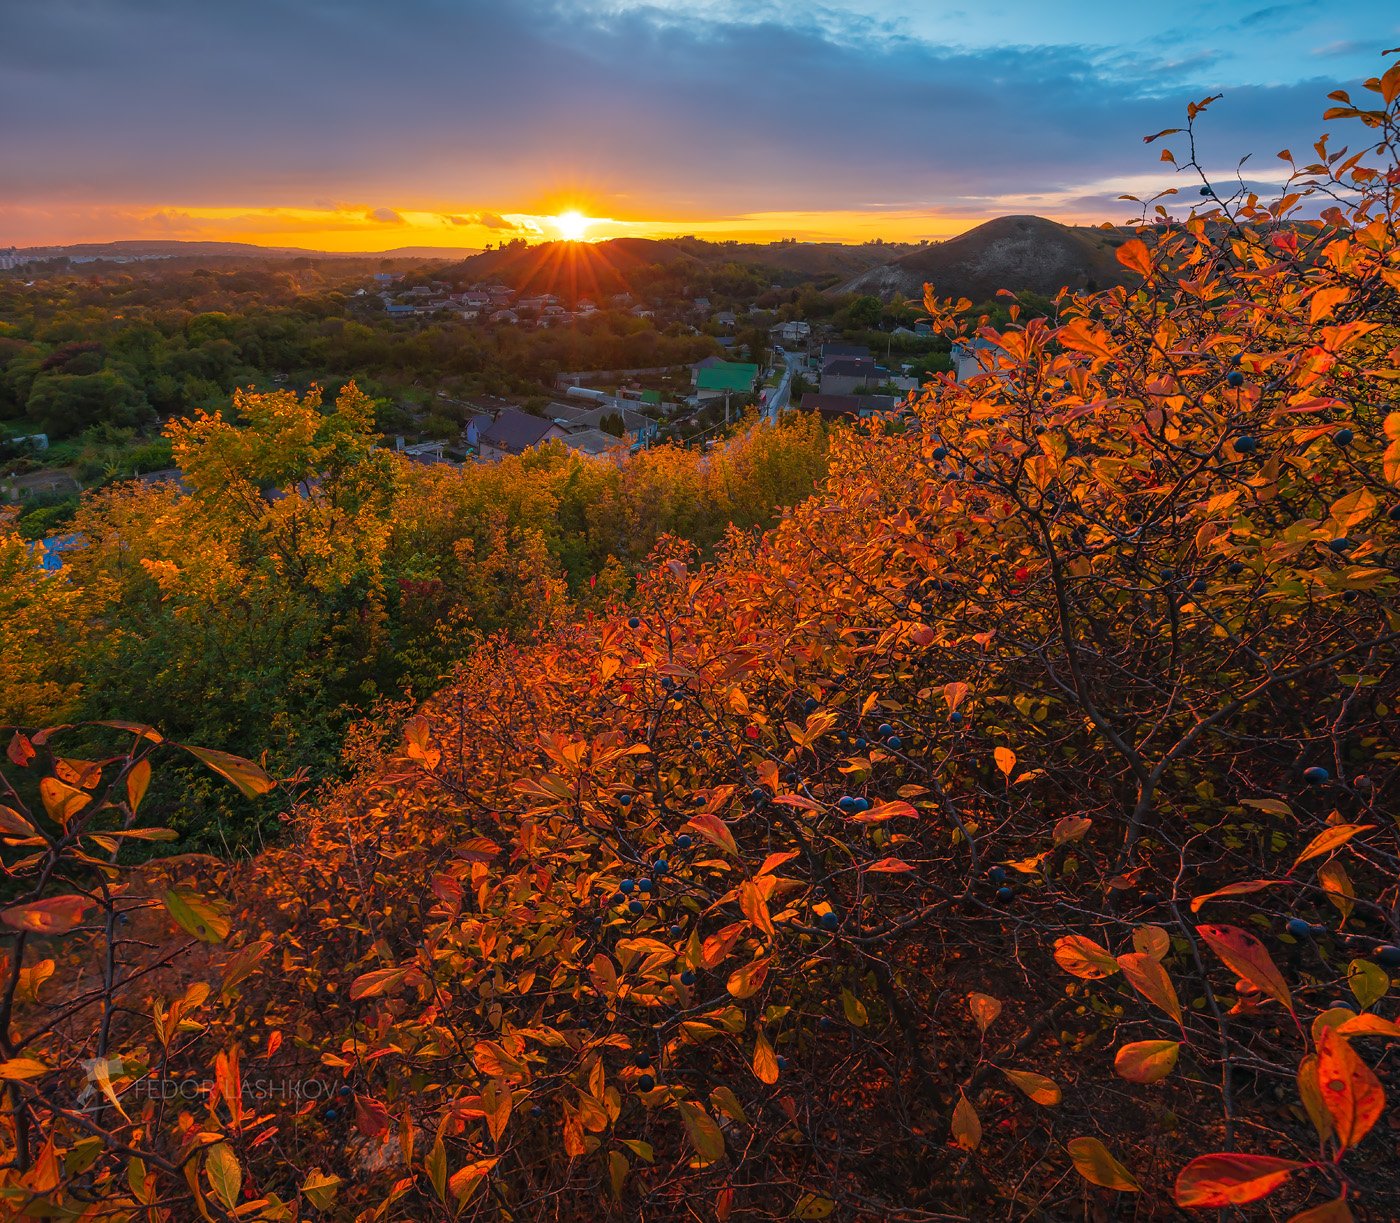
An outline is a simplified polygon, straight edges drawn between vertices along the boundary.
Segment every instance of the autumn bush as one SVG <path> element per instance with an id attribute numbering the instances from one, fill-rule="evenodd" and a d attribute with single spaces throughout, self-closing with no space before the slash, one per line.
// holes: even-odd
<path id="1" fill-rule="evenodd" d="M 560 620 L 529 643 L 493 637 L 474 649 L 388 757 L 298 816 L 291 840 L 244 865 L 181 858 L 125 870 L 122 841 L 142 837 L 131 778 L 158 744 L 138 726 L 103 760 L 66 759 L 62 731 L 14 737 L 5 860 L 15 887 L 4 1005 L 7 1164 L 0 1193 L 17 1214 L 138 1218 L 871 1219 L 1179 1217 L 1182 1210 L 1234 1206 L 1303 1223 L 1400 1216 L 1386 1052 L 1399 1033 L 1389 971 L 1400 966 L 1396 819 L 1400 524 L 1399 66 L 1328 112 L 1366 137 L 1351 153 L 1320 142 L 1273 205 L 1206 182 L 1204 211 L 1170 225 L 1162 214 L 1119 250 L 1137 287 L 1057 302 L 1054 314 L 990 331 L 982 377 L 940 384 L 897 416 L 833 439 L 827 482 L 762 536 L 735 530 L 713 563 L 666 539 L 626 610 Z M 272 784 L 257 766 L 206 753 L 204 762 L 244 789 Z M 955 328 L 955 306 L 928 301 L 937 326 Z M 193 1085 L 175 1104 L 152 1086 Z"/>

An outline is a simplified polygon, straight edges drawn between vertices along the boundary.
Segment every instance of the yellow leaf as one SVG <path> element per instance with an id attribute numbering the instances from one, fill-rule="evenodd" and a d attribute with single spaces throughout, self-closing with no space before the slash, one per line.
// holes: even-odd
<path id="1" fill-rule="evenodd" d="M 1047 1107 L 1058 1105 L 1062 1098 L 1062 1090 L 1055 1081 L 1038 1073 L 1001 1068 L 1003 1074 L 1025 1095 L 1035 1103 Z"/>
<path id="2" fill-rule="evenodd" d="M 703 1166 L 716 1162 L 723 1157 L 725 1149 L 723 1135 L 717 1124 L 700 1105 L 687 1101 L 681 1101 L 676 1106 L 687 1134 L 697 1154 L 699 1163 Z"/>
<path id="3" fill-rule="evenodd" d="M 1134 1177 L 1109 1153 L 1100 1140 L 1090 1137 L 1072 1139 L 1066 1146 L 1078 1173 L 1092 1184 L 1122 1192 L 1139 1192 L 1141 1187 Z"/>
<path id="4" fill-rule="evenodd" d="M 1015 766 L 1017 758 L 1015 752 L 1008 748 L 1000 746 L 994 750 L 994 759 L 997 766 L 1008 779 Z"/>
<path id="5" fill-rule="evenodd" d="M 955 1144 L 962 1149 L 970 1151 L 974 1150 L 981 1144 L 982 1128 L 977 1112 L 964 1093 L 960 1091 L 959 1100 L 952 1115 L 951 1130 Z"/>
<path id="6" fill-rule="evenodd" d="M 1128 1081 L 1145 1084 L 1159 1081 L 1169 1075 L 1176 1064 L 1179 1052 L 1179 1042 L 1167 1040 L 1149 1040 L 1127 1044 L 1121 1047 L 1115 1056 L 1114 1065 L 1116 1073 Z"/>

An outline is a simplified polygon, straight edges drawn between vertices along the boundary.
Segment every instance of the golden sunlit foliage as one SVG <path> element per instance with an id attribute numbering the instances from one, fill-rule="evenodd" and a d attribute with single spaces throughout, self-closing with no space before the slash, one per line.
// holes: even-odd
<path id="1" fill-rule="evenodd" d="M 7 1158 L 0 1193 L 18 1209 L 80 1217 L 90 1202 L 137 1219 L 1106 1218 L 1126 1194 L 1137 1218 L 1257 1202 L 1300 1222 L 1400 1215 L 1384 1050 L 1400 1033 L 1389 970 L 1400 968 L 1396 823 L 1400 522 L 1400 169 L 1400 67 L 1368 85 L 1379 109 L 1339 106 L 1371 134 L 1361 154 L 1318 148 L 1282 205 L 1237 198 L 1177 227 L 1148 227 L 1119 251 L 1142 285 L 1058 303 L 1057 317 L 986 330 L 986 375 L 940 386 L 896 418 L 833 439 L 827 483 L 764 536 L 735 532 L 713 563 L 666 539 L 626 611 L 561 618 L 529 644 L 489 638 L 407 728 L 398 752 L 300 817 L 289 841 L 244 866 L 181 859 L 135 872 L 120 865 L 123 838 L 161 836 L 136 824 L 154 733 L 129 727 L 100 760 L 64 757 L 65 730 L 14 737 L 4 835 L 15 894 L 2 1010 Z M 205 751 L 203 762 L 245 791 L 271 784 L 258 767 Z M 1293 207 L 1331 197 L 1320 221 Z"/>

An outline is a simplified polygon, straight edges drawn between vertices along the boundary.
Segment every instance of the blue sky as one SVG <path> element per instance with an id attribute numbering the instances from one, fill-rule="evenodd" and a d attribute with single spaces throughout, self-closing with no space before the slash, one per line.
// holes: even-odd
<path id="1" fill-rule="evenodd" d="M 1205 157 L 1221 173 L 1247 152 L 1260 182 L 1276 177 L 1275 150 L 1306 147 L 1320 130 L 1326 92 L 1380 71 L 1382 50 L 1400 45 L 1400 9 L 1392 3 L 1182 3 L 1159 5 L 888 0 L 684 0 L 243 0 L 238 5 L 170 0 L 6 0 L 0 55 L 0 244 L 138 236 L 227 237 L 373 250 L 404 243 L 476 245 L 515 232 L 548 236 L 548 216 L 569 206 L 643 230 L 840 238 L 938 236 L 1005 212 L 1035 212 L 1072 220 L 1125 219 L 1119 193 L 1152 191 L 1170 181 L 1142 134 L 1178 124 L 1187 101 L 1222 91 L 1203 132 Z"/>

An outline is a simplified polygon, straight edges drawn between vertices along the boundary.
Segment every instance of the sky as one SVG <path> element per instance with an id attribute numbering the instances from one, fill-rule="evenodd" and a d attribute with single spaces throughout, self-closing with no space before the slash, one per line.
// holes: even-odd
<path id="1" fill-rule="evenodd" d="M 1280 181 L 1279 149 L 1305 153 L 1320 132 L 1326 93 L 1384 71 L 1383 50 L 1400 45 L 1400 7 L 1391 0 L 1187 0 L 1151 5 L 1084 0 L 448 0 L 4 0 L 0 37 L 0 247 L 148 238 L 239 241 L 350 252 L 410 246 L 461 247 L 561 237 L 560 213 L 587 216 L 586 237 L 681 234 L 750 240 L 899 241 L 946 237 L 999 214 L 1034 213 L 1073 223 L 1131 220 L 1120 194 L 1150 195 L 1178 181 L 1142 136 L 1181 123 L 1187 102 L 1223 93 L 1202 121 L 1200 155 L 1212 175 L 1231 175 L 1245 153 L 1247 178 L 1267 192 Z"/>

